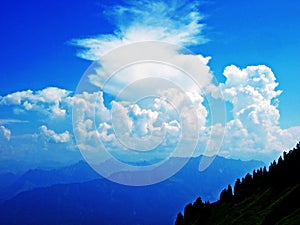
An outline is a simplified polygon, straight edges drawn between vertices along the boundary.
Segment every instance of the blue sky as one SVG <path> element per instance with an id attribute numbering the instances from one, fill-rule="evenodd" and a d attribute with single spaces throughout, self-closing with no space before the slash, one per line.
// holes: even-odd
<path id="1" fill-rule="evenodd" d="M 74 156 L 78 157 L 78 150 L 72 127 L 72 108 L 74 104 L 74 94 L 79 81 L 86 70 L 91 64 L 90 55 L 82 50 L 85 48 L 95 53 L 95 48 L 83 40 L 99 40 L 100 45 L 104 45 L 104 34 L 114 35 L 118 30 L 123 29 L 123 38 L 128 36 L 131 28 L 138 33 L 150 27 L 155 31 L 160 31 L 159 17 L 152 19 L 154 7 L 142 7 L 128 2 L 112 1 L 108 3 L 92 0 L 81 1 L 75 4 L 69 0 L 56 2 L 45 0 L 41 1 L 5 1 L 0 8 L 1 45 L 0 98 L 2 102 L 0 106 L 0 133 L 1 159 L 43 160 L 46 156 L 49 160 L 69 160 Z M 203 64 L 219 81 L 221 89 L 225 92 L 224 100 L 228 109 L 228 126 L 232 134 L 236 132 L 242 136 L 227 136 L 219 153 L 225 156 L 234 158 L 271 160 L 279 154 L 281 150 L 287 150 L 299 140 L 300 128 L 299 78 L 300 26 L 299 19 L 300 3 L 292 0 L 284 1 L 259 0 L 249 1 L 214 1 L 206 0 L 195 6 L 195 2 L 186 2 L 186 7 L 178 7 L 179 2 L 163 1 L 160 6 L 169 6 L 164 10 L 170 10 L 163 19 L 170 15 L 169 27 L 161 41 L 169 41 L 168 37 L 178 37 L 182 34 L 177 32 L 176 28 L 192 33 L 173 43 L 186 47 L 195 53 L 211 59 Z M 260 101 L 251 99 L 246 101 L 241 94 L 234 95 L 228 90 L 233 90 L 238 93 L 250 86 L 262 90 L 266 87 L 248 83 L 250 78 L 260 79 L 262 74 L 270 80 L 265 84 L 275 85 L 271 92 L 260 94 L 265 98 Z M 153 108 L 142 109 L 133 107 L 129 111 L 135 118 L 145 122 L 145 118 L 166 119 L 169 135 L 178 128 L 174 118 L 161 117 Z M 105 131 L 105 140 L 111 139 L 108 121 L 102 123 L 101 129 Z M 197 31 L 184 27 L 195 20 L 200 25 Z M 191 10 L 201 17 L 201 19 L 185 19 Z M 241 105 L 249 100 L 252 105 L 259 104 L 260 109 Z M 251 134 L 260 133 L 267 141 L 255 139 Z M 244 109 L 248 119 L 240 117 L 238 111 Z M 155 32 L 150 34 L 149 39 L 160 40 Z M 126 15 L 119 12 L 120 7 L 129 11 Z M 138 125 L 135 125 L 136 132 L 143 132 Z M 198 96 L 199 105 L 206 103 Z M 254 121 L 252 125 L 247 123 L 249 117 Z M 259 65 L 266 65 L 263 67 L 244 68 Z M 242 82 L 237 76 L 246 76 Z M 144 24 L 139 20 L 138 16 L 144 18 Z M 227 66 L 226 77 L 222 74 Z M 143 0 L 143 5 L 152 3 Z M 245 150 L 247 145 L 254 149 Z M 101 112 L 105 114 L 107 109 L 103 108 Z M 81 96 L 81 98 L 90 101 L 87 97 Z M 132 42 L 141 40 L 132 38 Z M 132 9 L 141 11 L 135 13 Z M 266 98 L 269 103 L 263 103 Z M 152 154 L 148 157 L 156 158 Z M 134 33 L 134 38 L 139 35 Z M 12 98 L 6 97 L 11 94 Z M 129 17 L 133 22 L 128 21 Z"/>

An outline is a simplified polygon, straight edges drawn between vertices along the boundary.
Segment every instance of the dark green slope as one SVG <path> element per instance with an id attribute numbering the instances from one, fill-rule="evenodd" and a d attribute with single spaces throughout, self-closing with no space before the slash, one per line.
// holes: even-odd
<path id="1" fill-rule="evenodd" d="M 300 185 L 294 185 L 280 191 L 272 189 L 263 190 L 254 193 L 239 203 L 218 202 L 211 205 L 211 213 L 206 224 L 213 224 L 226 225 L 230 224 L 235 225 L 247 224 L 251 225 L 258 224 L 266 225 L 268 224 L 272 225 L 279 224 L 290 224 L 300 225 L 300 216 L 296 213 L 300 211 Z M 205 224 L 201 221 L 196 221 L 192 224 Z"/>
<path id="2" fill-rule="evenodd" d="M 234 187 L 234 195 L 232 192 L 230 185 L 220 193 L 220 200 L 212 204 L 204 203 L 198 199 L 195 203 L 187 205 L 184 210 L 184 215 L 178 214 L 175 224 L 178 225 L 299 225 L 300 223 L 300 143 L 295 148 L 288 153 L 284 153 L 283 160 L 281 156 L 276 163 L 275 160 L 270 166 L 268 171 L 264 168 L 254 171 L 252 175 L 248 174 L 242 179 L 238 179 Z"/>

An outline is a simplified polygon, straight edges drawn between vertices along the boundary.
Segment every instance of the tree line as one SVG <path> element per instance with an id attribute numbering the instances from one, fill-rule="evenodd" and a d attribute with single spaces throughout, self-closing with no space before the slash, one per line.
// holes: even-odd
<path id="1" fill-rule="evenodd" d="M 284 152 L 282 157 L 281 155 L 276 162 L 275 160 L 269 165 L 268 170 L 266 166 L 253 171 L 252 174 L 248 173 L 242 179 L 238 178 L 235 183 L 233 189 L 230 184 L 225 188 L 221 191 L 219 200 L 218 202 L 238 203 L 242 201 L 249 195 L 256 191 L 258 191 L 267 188 L 277 189 L 279 190 L 289 185 L 298 184 L 300 183 L 300 174 L 297 172 L 300 171 L 300 142 L 293 149 L 288 152 Z M 184 213 L 178 213 L 175 225 L 188 225 L 193 224 L 198 221 L 201 221 L 204 225 L 211 213 L 211 204 L 208 202 L 202 202 L 200 197 L 192 204 L 188 204 L 184 209 Z"/>

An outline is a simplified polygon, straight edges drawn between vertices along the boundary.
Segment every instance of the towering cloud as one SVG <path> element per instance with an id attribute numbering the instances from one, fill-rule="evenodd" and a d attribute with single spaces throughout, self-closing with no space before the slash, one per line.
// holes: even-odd
<path id="1" fill-rule="evenodd" d="M 232 113 L 233 119 L 227 123 L 227 134 L 225 140 L 223 149 L 228 149 L 230 155 L 237 155 L 259 154 L 268 154 L 270 151 L 290 148 L 296 142 L 299 137 L 299 132 L 290 132 L 289 130 L 280 128 L 279 122 L 280 114 L 278 107 L 279 102 L 278 98 L 282 90 L 276 90 L 278 85 L 274 74 L 270 68 L 264 65 L 251 66 L 241 69 L 233 65 L 225 67 L 224 74 L 226 78 L 226 82 L 220 85 L 224 99 L 232 104 Z"/>

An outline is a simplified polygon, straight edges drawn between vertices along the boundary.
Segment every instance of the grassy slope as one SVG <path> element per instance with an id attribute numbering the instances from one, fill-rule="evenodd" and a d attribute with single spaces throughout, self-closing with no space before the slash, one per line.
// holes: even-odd
<path id="1" fill-rule="evenodd" d="M 281 225 L 285 224 L 287 225 L 300 224 L 300 185 L 295 185 L 281 190 L 267 189 L 255 192 L 241 202 L 236 204 L 228 203 L 221 203 L 219 202 L 212 204 L 212 214 L 206 224 L 213 225 Z M 195 221 L 194 225 L 202 225 L 201 221 Z"/>
<path id="2" fill-rule="evenodd" d="M 299 225 L 300 223 L 300 208 L 299 208 L 294 211 L 294 212 L 289 215 L 285 217 L 277 223 L 274 225 Z"/>

